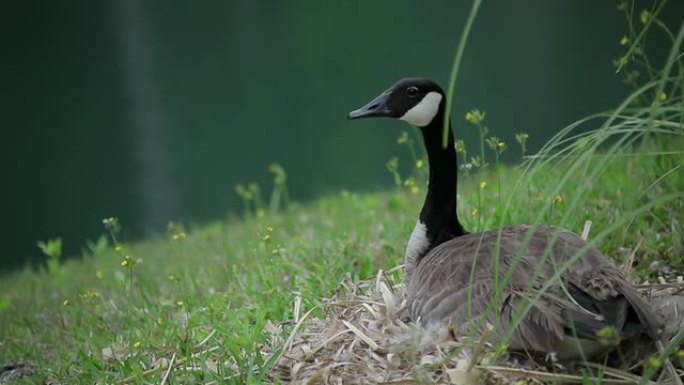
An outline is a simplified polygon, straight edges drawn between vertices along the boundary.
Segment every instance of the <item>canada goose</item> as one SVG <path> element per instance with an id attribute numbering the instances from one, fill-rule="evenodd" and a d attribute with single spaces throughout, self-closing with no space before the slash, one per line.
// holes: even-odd
<path id="1" fill-rule="evenodd" d="M 604 353 L 609 349 L 598 341 L 597 333 L 605 327 L 612 326 L 617 330 L 621 341 L 638 338 L 650 341 L 657 338 L 656 321 L 652 310 L 614 264 L 596 248 L 589 248 L 562 274 L 559 282 L 553 285 L 536 300 L 532 299 L 564 262 L 576 257 L 585 242 L 581 237 L 567 230 L 555 227 L 521 225 L 469 234 L 460 223 L 457 214 L 457 168 L 453 134 L 449 123 L 447 147 L 442 147 L 442 140 L 446 97 L 440 86 L 426 78 L 407 78 L 399 81 L 366 105 L 349 113 L 348 118 L 391 117 L 406 121 L 420 129 L 428 156 L 429 180 L 427 195 L 417 222 L 406 247 L 405 258 L 406 293 L 410 317 L 426 326 L 448 326 L 460 336 L 468 334 L 481 315 L 486 315 L 486 319 L 499 337 L 514 321 L 517 312 L 532 301 L 532 305 L 506 342 L 510 349 L 545 354 L 554 353 L 561 358 L 590 357 Z M 496 297 L 496 282 L 502 282 L 509 268 L 513 268 L 511 278 Z M 485 311 L 495 299 L 493 311 Z M 495 260 L 499 254 L 498 278 Z"/>

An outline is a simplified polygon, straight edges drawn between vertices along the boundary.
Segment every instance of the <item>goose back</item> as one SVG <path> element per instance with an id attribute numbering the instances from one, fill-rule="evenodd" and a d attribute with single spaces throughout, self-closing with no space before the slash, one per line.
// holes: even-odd
<path id="1" fill-rule="evenodd" d="M 460 335 L 480 334 L 482 319 L 492 325 L 501 338 L 504 331 L 513 326 L 516 316 L 525 306 L 532 305 L 514 329 L 508 344 L 511 349 L 544 352 L 558 351 L 568 337 L 596 341 L 596 333 L 605 327 L 612 326 L 618 330 L 622 340 L 641 334 L 656 337 L 656 322 L 648 305 L 625 279 L 618 268 L 597 249 L 592 247 L 582 249 L 587 243 L 574 233 L 556 227 L 522 225 L 506 227 L 499 230 L 463 235 L 441 244 L 430 251 L 412 267 L 413 273 L 406 284 L 410 316 L 424 324 L 452 324 Z M 542 289 L 558 272 L 560 277 L 542 293 Z M 579 348 L 559 353 L 565 356 L 580 354 Z M 496 267 L 497 255 L 500 262 L 498 273 Z M 500 286 L 499 295 L 496 295 L 497 281 Z M 511 277 L 504 283 L 506 274 Z"/>

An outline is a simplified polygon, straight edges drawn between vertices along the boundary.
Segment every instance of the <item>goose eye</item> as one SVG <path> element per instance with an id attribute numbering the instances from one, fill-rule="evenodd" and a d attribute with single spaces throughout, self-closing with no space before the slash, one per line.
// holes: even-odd
<path id="1" fill-rule="evenodd" d="M 407 95 L 412 98 L 417 96 L 419 94 L 419 90 L 417 87 L 413 86 L 409 87 L 406 90 Z"/>

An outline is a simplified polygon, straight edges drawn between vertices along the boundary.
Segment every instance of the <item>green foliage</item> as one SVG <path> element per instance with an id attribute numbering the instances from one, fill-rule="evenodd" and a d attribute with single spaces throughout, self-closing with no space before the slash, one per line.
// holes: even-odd
<path id="1" fill-rule="evenodd" d="M 272 214 L 276 213 L 283 208 L 287 208 L 290 203 L 289 193 L 287 185 L 287 174 L 283 166 L 277 163 L 272 163 L 269 167 L 268 171 L 272 174 L 273 182 L 273 186 L 268 206 L 265 205 L 262 195 L 261 189 L 257 183 L 239 184 L 235 186 L 235 193 L 240 197 L 243 202 L 244 212 L 245 216 L 254 216 L 258 218 L 265 218 L 268 211 Z"/>
<path id="2" fill-rule="evenodd" d="M 402 182 L 402 180 L 398 170 L 399 159 L 396 157 L 392 157 L 387 161 L 386 166 L 387 170 L 392 174 L 394 181 L 395 185 L 400 186 L 401 186 Z"/>
<path id="3" fill-rule="evenodd" d="M 529 136 L 527 133 L 521 133 L 523 132 L 519 133 L 516 133 L 515 136 L 516 142 L 518 142 L 520 146 L 521 150 L 521 158 L 523 158 L 524 159 L 527 152 L 526 143 Z"/>
<path id="4" fill-rule="evenodd" d="M 39 243 L 48 258 L 48 271 L 25 270 L 1 277 L 3 290 L 0 302 L 0 345 L 5 361 L 23 360 L 35 365 L 38 373 L 24 383 L 55 377 L 62 383 L 161 383 L 164 372 L 151 369 L 173 359 L 182 362 L 170 375 L 167 383 L 251 383 L 278 382 L 267 375 L 271 364 L 260 352 L 273 323 L 282 323 L 284 336 L 292 329 L 293 304 L 301 299 L 302 308 L 322 316 L 324 302 L 346 278 L 366 278 L 402 262 L 403 249 L 423 199 L 420 193 L 426 173 L 424 157 L 418 155 L 408 134 L 402 134 L 397 142 L 411 150 L 415 166 L 407 178 L 400 177 L 398 160 L 386 164 L 398 185 L 407 187 L 376 194 L 341 193 L 322 198 L 305 206 L 288 202 L 285 169 L 272 165 L 274 187 L 268 213 L 256 183 L 235 186 L 245 205 L 245 220 L 187 229 L 179 223 L 169 223 L 169 237 L 133 244 L 122 244 L 120 222 L 114 217 L 102 221 L 112 241 L 111 249 L 105 237 L 87 245 L 92 255 L 61 264 L 61 240 Z M 673 48 L 663 66 L 647 65 L 648 76 L 630 76 L 635 91 L 617 109 L 592 116 L 562 129 L 535 157 L 526 157 L 526 134 L 515 135 L 525 161 L 521 167 L 500 166 L 497 156 L 507 147 L 498 138 L 488 136 L 484 113 L 474 109 L 467 118 L 480 131 L 479 154 L 471 158 L 464 142 L 454 144 L 462 161 L 458 211 L 465 227 L 472 231 L 515 223 L 552 223 L 580 233 L 586 219 L 594 221 L 590 242 L 622 264 L 634 252 L 633 275 L 648 280 L 666 273 L 655 262 L 679 272 L 683 269 L 684 177 L 684 110 L 682 106 L 682 59 L 680 49 L 684 28 L 672 35 Z M 660 1 L 653 10 L 639 12 L 641 26 L 632 27 L 623 40 L 628 50 L 618 66 L 625 73 L 632 64 L 646 63 L 641 54 L 644 31 L 650 26 L 659 26 Z M 645 381 L 674 354 L 683 354 L 677 347 L 684 338 L 684 331 L 658 356 L 645 363 Z M 485 144 L 497 159 L 494 170 L 487 168 Z M 606 343 L 615 342 L 610 330 L 603 332 Z M 578 128 L 591 123 L 595 128 L 578 134 Z M 466 171 L 477 167 L 477 176 Z M 68 280 L 58 277 L 68 271 Z"/>
<path id="5" fill-rule="evenodd" d="M 396 142 L 399 145 L 407 148 L 414 163 L 414 167 L 409 172 L 409 176 L 402 178 L 399 169 L 399 158 L 395 156 L 391 157 L 386 163 L 386 167 L 392 176 L 396 186 L 404 187 L 413 194 L 419 194 L 423 191 L 420 187 L 426 185 L 428 174 L 426 156 L 421 144 L 418 150 L 418 145 L 414 139 L 410 137 L 407 131 L 402 131 Z"/>
<path id="6" fill-rule="evenodd" d="M 46 265 L 48 270 L 50 274 L 60 279 L 63 275 L 60 259 L 62 255 L 62 242 L 61 238 L 54 238 L 56 239 L 51 239 L 46 242 L 41 241 L 37 242 L 37 245 L 40 249 L 48 258 L 46 261 Z"/>
<path id="7" fill-rule="evenodd" d="M 261 190 L 257 183 L 252 182 L 247 184 L 239 184 L 235 186 L 235 193 L 243 200 L 244 212 L 246 216 L 262 216 L 265 214 L 265 210 L 261 194 Z"/>
<path id="8" fill-rule="evenodd" d="M 280 208 L 281 200 L 285 206 L 289 205 L 289 195 L 287 187 L 287 175 L 284 168 L 280 164 L 274 163 L 269 166 L 269 171 L 273 176 L 273 188 L 269 207 L 271 212 L 277 212 Z"/>
<path id="9" fill-rule="evenodd" d="M 485 190 L 489 185 L 486 180 L 488 175 L 487 170 L 489 165 L 486 161 L 487 156 L 485 150 L 485 144 L 494 152 L 495 158 L 495 166 L 497 170 L 498 189 L 497 202 L 500 210 L 501 206 L 501 192 L 500 188 L 501 184 L 500 165 L 499 155 L 506 149 L 506 143 L 495 137 L 487 137 L 490 128 L 484 124 L 485 122 L 486 113 L 478 109 L 474 109 L 466 113 L 465 120 L 473 125 L 477 128 L 479 135 L 479 155 L 472 157 L 468 160 L 465 156 L 468 154 L 464 143 L 458 143 L 459 150 L 463 155 L 464 168 L 467 170 L 478 169 L 479 175 L 479 188 L 478 205 L 477 209 L 473 210 L 472 215 L 478 217 L 478 223 L 474 230 L 479 231 L 483 229 L 485 204 Z"/>
<path id="10" fill-rule="evenodd" d="M 160 359 L 183 358 L 185 365 L 172 371 L 169 383 L 205 382 L 230 383 L 257 383 L 268 381 L 266 357 L 261 356 L 260 346 L 269 336 L 267 319 L 276 324 L 292 318 L 295 298 L 302 298 L 302 308 L 321 316 L 325 298 L 332 295 L 347 272 L 352 279 L 367 278 L 402 262 L 404 245 L 424 197 L 403 188 L 384 193 L 372 194 L 339 193 L 304 206 L 294 203 L 285 212 L 269 214 L 267 219 L 250 216 L 239 222 L 214 224 L 192 229 L 176 223 L 169 223 L 169 236 L 134 244 L 124 244 L 118 238 L 122 223 L 112 218 L 104 225 L 113 232 L 114 246 L 81 260 L 64 263 L 70 279 L 61 281 L 48 272 L 26 270 L 3 278 L 0 317 L 0 338 L 6 360 L 26 360 L 40 369 L 33 381 L 49 374 L 65 383 L 116 383 L 132 376 L 132 383 L 160 382 L 162 374 L 142 375 Z M 533 178 L 525 179 L 526 169 L 501 166 L 501 195 L 525 204 L 510 205 L 507 211 L 497 207 L 495 170 L 484 172 L 489 185 L 482 191 L 479 175 L 465 176 L 460 183 L 459 212 L 469 230 L 474 228 L 478 219 L 471 214 L 484 190 L 484 227 L 491 228 L 503 223 L 556 223 L 580 233 L 585 218 L 594 220 L 592 239 L 616 221 L 624 223 L 600 238 L 602 252 L 620 259 L 642 239 L 649 246 L 637 249 L 634 268 L 643 278 L 662 274 L 649 266 L 656 257 L 677 268 L 684 267 L 681 247 L 657 239 L 681 239 L 682 206 L 666 204 L 638 215 L 631 215 L 648 201 L 680 191 L 684 181 L 679 173 L 656 174 L 656 166 L 665 162 L 651 155 L 653 146 L 623 156 L 610 157 L 599 178 L 588 187 L 576 177 L 564 182 L 560 193 L 554 193 L 559 182 L 574 162 L 573 158 L 558 159 L 540 168 Z M 532 196 L 514 187 L 520 179 L 529 182 Z M 671 163 L 684 163 L 684 154 L 680 151 L 667 156 Z M 548 210 L 557 195 L 564 196 L 552 213 Z M 581 193 L 582 199 L 573 205 L 570 198 Z M 283 332 L 286 337 L 292 324 L 284 323 Z M 603 159 L 598 152 L 594 159 Z"/>
<path id="11" fill-rule="evenodd" d="M 87 253 L 94 256 L 99 255 L 105 252 L 109 246 L 107 238 L 104 234 L 95 241 L 87 240 L 86 243 Z"/>

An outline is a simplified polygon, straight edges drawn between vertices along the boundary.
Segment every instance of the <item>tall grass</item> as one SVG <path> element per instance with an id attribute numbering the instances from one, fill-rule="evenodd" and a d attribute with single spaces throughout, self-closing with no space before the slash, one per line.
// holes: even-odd
<path id="1" fill-rule="evenodd" d="M 594 221 L 593 233 L 586 245 L 567 261 L 555 261 L 551 249 L 556 238 L 552 238 L 524 292 L 529 294 L 525 305 L 518 310 L 512 323 L 503 334 L 502 343 L 510 338 L 524 317 L 551 287 L 564 284 L 561 277 L 585 251 L 610 239 L 614 242 L 623 242 L 624 247 L 634 247 L 643 240 L 665 237 L 673 242 L 667 262 L 680 270 L 684 265 L 681 255 L 681 223 L 684 204 L 684 171 L 681 163 L 684 152 L 681 147 L 684 142 L 684 102 L 683 98 L 684 76 L 681 47 L 684 36 L 684 22 L 674 34 L 657 18 L 666 1 L 655 3 L 654 10 L 641 12 L 642 26 L 639 31 L 628 21 L 633 40 L 625 55 L 617 61 L 619 71 L 633 62 L 643 65 L 650 78 L 643 84 L 632 84 L 637 87 L 617 108 L 590 116 L 566 127 L 548 141 L 540 151 L 522 164 L 523 174 L 511 190 L 506 192 L 508 198 L 505 205 L 493 205 L 487 214 L 490 219 L 482 221 L 483 209 L 482 194 L 479 199 L 480 220 L 467 223 L 475 232 L 489 226 L 496 228 L 513 223 L 529 223 L 536 226 L 549 224 L 578 231 L 578 225 L 585 219 Z M 671 48 L 662 68 L 656 68 L 643 49 L 643 40 L 651 25 L 657 25 L 671 37 Z M 473 333 L 480 329 L 487 318 L 494 316 L 502 297 L 510 285 L 515 267 L 521 260 L 531 237 L 531 231 L 502 279 L 497 281 L 494 295 Z M 617 172 L 624 176 L 612 186 L 621 190 L 603 210 L 586 211 L 586 202 L 599 200 L 603 185 Z M 530 186 L 535 186 L 536 195 L 547 198 L 534 205 L 536 209 L 531 218 L 519 208 L 520 198 L 526 193 L 530 196 Z M 665 362 L 684 340 L 684 333 L 680 333 L 661 351 L 657 362 Z M 555 274 L 540 287 L 534 285 L 546 262 L 555 264 Z M 557 177 L 557 182 L 539 188 L 538 180 L 546 180 L 551 176 Z M 497 279 L 501 270 L 498 243 L 495 267 Z M 640 264 L 639 276 L 648 277 L 648 264 Z M 642 381 L 647 381 L 657 368 L 647 367 Z M 637 164 L 652 172 L 629 173 Z M 471 26 L 468 22 L 461 36 L 467 36 Z M 466 42 L 462 39 L 457 52 L 461 52 Z M 459 54 L 452 68 L 457 71 Z M 553 210 L 563 202 L 563 209 Z M 474 2 L 473 8 L 476 12 L 478 3 Z M 625 8 L 629 16 L 633 11 Z M 481 134 L 480 145 L 485 140 Z M 451 82 L 456 78 L 452 73 Z"/>

